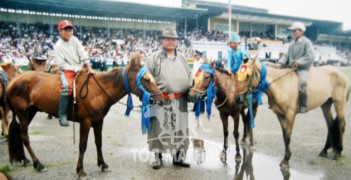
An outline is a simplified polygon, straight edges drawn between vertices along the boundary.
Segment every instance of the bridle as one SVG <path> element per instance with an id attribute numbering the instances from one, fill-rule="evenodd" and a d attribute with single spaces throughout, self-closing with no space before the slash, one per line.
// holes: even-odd
<path id="1" fill-rule="evenodd" d="M 206 96 L 206 94 L 208 90 L 210 87 L 210 86 L 205 90 L 201 90 L 194 88 L 196 87 L 191 88 L 191 90 L 195 90 L 193 91 L 200 93 L 200 99 L 204 99 Z M 224 101 L 218 105 L 215 106 L 218 108 L 224 105 L 227 101 L 229 97 L 229 96 L 226 92 L 226 97 Z M 216 82 L 217 77 L 216 79 L 214 75 L 213 79 L 214 77 L 214 82 L 215 80 Z M 231 80 L 231 84 L 230 88 L 232 86 L 232 82 Z M 215 84 L 216 86 L 217 82 Z M 213 69 L 212 66 L 211 68 Z"/>
<path id="2" fill-rule="evenodd" d="M 146 91 L 146 89 L 140 84 L 142 83 L 137 81 L 141 81 L 136 77 L 140 76 L 142 76 L 146 73 L 148 73 L 148 69 L 144 74 L 140 74 L 146 67 L 141 68 L 134 76 L 136 81 L 137 85 L 132 91 L 129 91 L 129 82 L 127 80 L 127 76 L 126 67 L 125 67 L 122 72 L 123 81 L 123 85 L 127 94 L 129 95 L 131 94 L 135 94 L 135 91 L 140 90 L 143 92 L 142 88 L 143 89 Z M 150 107 L 155 105 L 157 104 L 162 105 L 162 102 L 158 102 L 153 99 L 152 97 L 164 94 L 160 91 L 161 92 L 154 93 L 146 92 L 150 94 Z M 118 102 L 121 104 L 129 106 L 128 105 L 128 104 Z M 143 107 L 141 106 L 132 106 L 135 107 Z"/>

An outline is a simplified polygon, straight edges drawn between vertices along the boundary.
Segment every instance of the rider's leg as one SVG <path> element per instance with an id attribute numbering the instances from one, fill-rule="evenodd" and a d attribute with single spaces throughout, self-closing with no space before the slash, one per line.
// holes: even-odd
<path id="1" fill-rule="evenodd" d="M 61 126 L 69 126 L 69 124 L 67 120 L 67 113 L 69 97 L 68 95 L 69 85 L 64 72 L 62 70 L 60 73 L 60 78 L 62 86 L 61 97 L 60 95 L 59 104 L 59 113 L 58 111 L 59 118 L 59 122 Z"/>
<path id="2" fill-rule="evenodd" d="M 299 86 L 299 112 L 302 113 L 306 113 L 307 111 L 307 86 L 308 74 L 308 70 L 298 70 L 297 72 L 298 76 Z"/>

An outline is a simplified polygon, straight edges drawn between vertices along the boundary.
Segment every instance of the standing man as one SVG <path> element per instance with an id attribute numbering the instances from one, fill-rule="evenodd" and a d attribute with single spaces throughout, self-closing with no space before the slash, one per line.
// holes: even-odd
<path id="1" fill-rule="evenodd" d="M 162 153 L 171 153 L 173 156 L 173 166 L 190 167 L 190 164 L 185 162 L 186 152 L 188 148 L 189 142 L 187 99 L 186 95 L 190 88 L 191 82 L 190 71 L 185 56 L 176 50 L 176 45 L 178 37 L 175 29 L 171 28 L 165 28 L 162 33 L 162 49 L 154 53 L 149 57 L 147 58 L 146 65 L 147 67 L 155 78 L 157 85 L 163 93 L 164 103 L 163 107 L 157 106 L 153 106 L 151 109 L 151 114 L 156 113 L 151 118 L 150 123 L 151 131 L 148 137 L 149 150 L 155 153 L 155 161 L 152 165 L 153 169 L 159 169 L 162 165 Z"/>
<path id="2" fill-rule="evenodd" d="M 314 51 L 313 46 L 310 40 L 306 37 L 304 35 L 306 28 L 304 24 L 300 22 L 295 22 L 292 26 L 288 28 L 292 33 L 292 37 L 294 38 L 293 42 L 289 45 L 288 51 L 279 61 L 280 67 L 285 67 L 294 68 L 297 73 L 298 77 L 299 85 L 298 83 L 299 89 L 299 113 L 307 113 L 307 83 L 309 70 L 314 61 Z"/>
<path id="3" fill-rule="evenodd" d="M 73 34 L 73 24 L 67 20 L 63 20 L 58 24 L 58 28 L 60 39 L 56 43 L 54 48 L 55 54 L 55 59 L 60 71 L 60 78 L 62 86 L 60 99 L 59 100 L 59 113 L 58 111 L 59 118 L 59 122 L 61 126 L 69 126 L 67 119 L 67 112 L 69 97 L 72 93 L 72 87 L 75 73 L 81 69 L 83 64 L 85 65 L 89 73 L 95 73 L 90 66 L 90 59 L 87 53 L 81 43 Z"/>
<path id="4" fill-rule="evenodd" d="M 244 59 L 245 60 L 249 58 L 249 57 L 248 53 L 244 50 L 243 50 L 239 47 L 241 42 L 241 41 L 240 37 L 236 34 L 233 33 L 229 38 L 230 38 L 228 43 L 230 48 L 228 52 L 228 57 L 226 65 L 226 68 L 229 73 L 236 73 L 239 69 Z"/>

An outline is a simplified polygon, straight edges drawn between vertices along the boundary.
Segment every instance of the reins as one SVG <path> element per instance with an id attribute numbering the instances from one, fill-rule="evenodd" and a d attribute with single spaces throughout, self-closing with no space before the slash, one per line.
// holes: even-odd
<path id="1" fill-rule="evenodd" d="M 88 87 L 90 78 L 93 77 L 94 80 L 97 84 L 100 89 L 101 90 L 108 96 L 110 100 L 112 100 L 115 104 L 116 102 L 123 105 L 128 106 L 127 103 L 120 102 L 109 94 L 102 86 L 96 78 L 95 76 L 89 73 L 81 88 L 79 93 L 80 97 L 80 98 L 85 99 L 87 97 L 89 89 Z M 159 93 L 151 94 L 151 96 L 159 95 L 162 94 L 161 92 Z M 83 95 L 82 95 L 84 87 L 86 89 L 86 93 Z M 134 106 L 132 107 L 137 107 L 141 108 L 144 106 L 140 105 L 136 105 L 138 106 Z M 132 91 L 133 92 L 137 90 L 138 88 L 139 87 L 135 87 Z M 157 104 L 157 102 L 153 102 L 150 106 Z"/>

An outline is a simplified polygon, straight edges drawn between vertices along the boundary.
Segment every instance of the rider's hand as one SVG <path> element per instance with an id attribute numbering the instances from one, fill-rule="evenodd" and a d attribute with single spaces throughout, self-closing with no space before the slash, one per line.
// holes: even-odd
<path id="1" fill-rule="evenodd" d="M 229 74 L 232 74 L 231 69 L 229 67 L 225 67 L 225 68 Z"/>
<path id="2" fill-rule="evenodd" d="M 298 63 L 294 63 L 293 66 L 294 68 L 298 68 L 299 64 Z"/>

